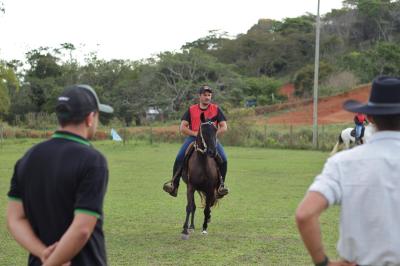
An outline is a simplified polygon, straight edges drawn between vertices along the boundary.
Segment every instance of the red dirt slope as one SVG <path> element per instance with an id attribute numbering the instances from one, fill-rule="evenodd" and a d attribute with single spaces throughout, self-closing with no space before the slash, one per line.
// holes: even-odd
<path id="1" fill-rule="evenodd" d="M 368 100 L 370 89 L 370 85 L 364 85 L 341 95 L 326 97 L 319 100 L 318 105 L 318 123 L 321 124 L 344 123 L 353 121 L 353 114 L 343 110 L 342 105 L 345 100 L 352 99 L 364 102 Z M 286 124 L 301 125 L 299 124 L 310 125 L 313 123 L 313 104 L 312 102 L 284 113 L 278 114 L 265 119 L 257 119 L 257 124 Z"/>

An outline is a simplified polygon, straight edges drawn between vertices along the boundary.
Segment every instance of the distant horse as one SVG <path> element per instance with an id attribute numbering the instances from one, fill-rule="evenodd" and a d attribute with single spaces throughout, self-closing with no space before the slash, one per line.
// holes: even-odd
<path id="1" fill-rule="evenodd" d="M 204 205 L 204 211 L 203 234 L 207 234 L 207 228 L 211 218 L 211 207 L 215 205 L 218 201 L 217 190 L 221 182 L 222 182 L 215 158 L 217 154 L 216 148 L 217 144 L 217 140 L 216 136 L 217 128 L 211 120 L 205 120 L 204 114 L 201 114 L 201 125 L 194 146 L 194 150 L 189 156 L 185 164 L 182 175 L 184 181 L 187 185 L 187 195 L 186 218 L 183 226 L 182 239 L 189 239 L 189 231 L 194 231 L 194 219 L 196 208 L 194 192 L 198 190 Z M 190 228 L 189 225 L 189 216 L 191 215 Z"/>
<path id="2" fill-rule="evenodd" d="M 350 127 L 343 130 L 342 131 L 339 136 L 338 140 L 330 154 L 331 156 L 338 152 L 339 148 L 341 144 L 344 144 L 345 149 L 349 149 L 351 144 L 352 146 L 353 144 L 357 145 L 355 141 L 355 129 Z M 368 139 L 376 130 L 375 126 L 372 124 L 368 124 L 365 128 L 363 137 L 362 138 L 362 142 L 364 143 L 368 141 Z"/>

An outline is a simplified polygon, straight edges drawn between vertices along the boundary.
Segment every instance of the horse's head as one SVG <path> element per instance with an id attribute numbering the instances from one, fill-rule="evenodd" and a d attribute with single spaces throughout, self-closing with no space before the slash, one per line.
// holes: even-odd
<path id="1" fill-rule="evenodd" d="M 217 128 L 214 123 L 210 120 L 209 119 L 205 119 L 204 113 L 201 113 L 201 123 L 199 131 L 200 139 L 203 148 L 209 156 L 214 157 L 216 156 L 216 150 L 217 142 L 216 144 L 217 139 L 216 136 Z"/>

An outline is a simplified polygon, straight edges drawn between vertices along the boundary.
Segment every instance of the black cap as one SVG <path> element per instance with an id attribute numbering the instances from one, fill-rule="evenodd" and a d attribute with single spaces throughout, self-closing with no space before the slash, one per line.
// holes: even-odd
<path id="1" fill-rule="evenodd" d="M 81 118 L 93 111 L 99 111 L 107 113 L 112 113 L 114 109 L 110 106 L 106 105 L 100 103 L 97 95 L 95 91 L 88 85 L 75 85 L 66 88 L 63 92 L 58 98 L 56 108 L 56 112 L 58 116 L 69 118 Z"/>
<path id="2" fill-rule="evenodd" d="M 204 85 L 200 87 L 199 90 L 199 94 L 202 94 L 207 91 L 210 93 L 213 93 L 211 87 L 208 86 L 208 85 Z"/>
<path id="3" fill-rule="evenodd" d="M 391 77 L 383 76 L 375 79 L 372 84 L 372 88 L 370 94 L 369 100 L 366 104 L 353 100 L 349 100 L 344 103 L 344 109 L 353 112 L 362 113 L 370 115 L 383 115 L 400 114 L 400 79 L 396 77 Z"/>

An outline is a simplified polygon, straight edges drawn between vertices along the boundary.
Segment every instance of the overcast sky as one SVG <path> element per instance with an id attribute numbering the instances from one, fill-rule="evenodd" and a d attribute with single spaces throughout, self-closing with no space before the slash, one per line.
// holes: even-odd
<path id="1" fill-rule="evenodd" d="M 141 0 L 0 0 L 6 10 L 5 14 L 0 13 L 0 59 L 23 59 L 26 51 L 43 46 L 57 47 L 62 43 L 68 42 L 74 44 L 82 53 L 76 57 L 80 57 L 91 51 L 96 51 L 99 57 L 107 60 L 112 59 L 129 59 L 136 60 L 146 58 L 163 51 L 176 51 L 184 44 L 207 35 L 209 30 L 217 30 L 225 31 L 234 36 L 240 33 L 244 33 L 261 18 L 267 18 L 279 20 L 289 17 L 301 16 L 307 12 L 316 14 L 318 0 Z M 341 8 L 343 0 L 321 0 L 320 13 L 324 14 L 335 8 Z"/>

